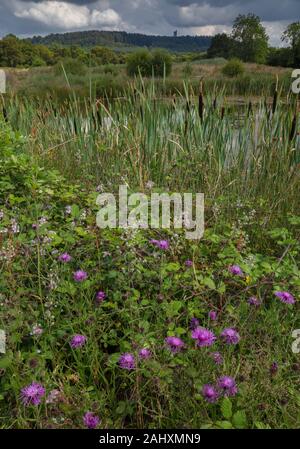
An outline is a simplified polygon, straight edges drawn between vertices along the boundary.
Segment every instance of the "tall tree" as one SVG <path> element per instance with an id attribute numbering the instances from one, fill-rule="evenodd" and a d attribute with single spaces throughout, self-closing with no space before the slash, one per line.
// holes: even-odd
<path id="1" fill-rule="evenodd" d="M 265 63 L 268 53 L 268 42 L 269 38 L 264 27 L 263 26 L 259 17 L 252 13 L 245 15 L 239 15 L 234 21 L 232 33 L 232 38 L 237 42 L 239 57 L 246 62 Z"/>
<path id="2" fill-rule="evenodd" d="M 3 67 L 17 67 L 18 65 L 22 65 L 24 56 L 23 58 L 20 40 L 15 36 L 10 34 L 3 38 L 0 42 L 0 65 Z"/>
<path id="3" fill-rule="evenodd" d="M 300 66 L 300 21 L 292 23 L 286 28 L 282 36 L 282 41 L 287 42 L 290 46 L 292 52 L 293 58 L 293 64 L 296 68 Z"/>
<path id="4" fill-rule="evenodd" d="M 234 51 L 235 43 L 232 38 L 225 33 L 221 33 L 223 34 L 217 34 L 212 38 L 211 45 L 207 52 L 207 56 L 210 58 L 219 57 L 229 58 L 233 55 Z"/>

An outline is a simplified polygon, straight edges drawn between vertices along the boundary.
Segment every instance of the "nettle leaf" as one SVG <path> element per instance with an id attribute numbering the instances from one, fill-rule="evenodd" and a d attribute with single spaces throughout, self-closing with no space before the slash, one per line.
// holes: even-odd
<path id="1" fill-rule="evenodd" d="M 4 357 L 0 359 L 0 369 L 5 369 L 9 367 L 12 363 L 12 358 L 8 356 L 6 357 Z"/>
<path id="2" fill-rule="evenodd" d="M 209 288 L 213 290 L 217 289 L 216 288 L 215 282 L 213 281 L 214 280 L 208 277 L 205 277 L 202 281 L 203 284 Z"/>
<path id="3" fill-rule="evenodd" d="M 183 305 L 181 301 L 173 301 L 170 303 L 165 304 L 165 308 L 167 317 L 173 317 L 179 314 L 180 309 L 184 306 Z"/>
<path id="4" fill-rule="evenodd" d="M 167 264 L 163 267 L 167 272 L 175 272 L 179 271 L 180 268 L 180 264 L 178 263 L 171 262 Z"/>
<path id="5" fill-rule="evenodd" d="M 226 312 L 230 315 L 234 317 L 236 315 L 236 311 L 234 307 L 235 306 L 229 305 L 226 308 Z"/>
<path id="6" fill-rule="evenodd" d="M 261 422 L 257 421 L 256 423 L 255 421 L 255 427 L 258 429 L 271 429 L 271 427 L 267 424 L 265 424 Z"/>
<path id="7" fill-rule="evenodd" d="M 75 295 L 76 291 L 76 286 L 72 284 L 73 283 L 66 281 L 64 281 L 57 287 L 56 291 L 60 293 L 67 293 L 71 295 L 71 296 Z"/>
<path id="8" fill-rule="evenodd" d="M 225 397 L 222 402 L 221 405 L 221 411 L 224 418 L 229 419 L 232 417 L 232 404 L 229 398 L 227 397 Z"/>
<path id="9" fill-rule="evenodd" d="M 233 416 L 233 420 L 232 420 L 235 427 L 239 429 L 243 429 L 247 427 L 247 419 L 246 414 L 244 410 L 240 410 L 242 411 L 237 411 Z"/>
<path id="10" fill-rule="evenodd" d="M 74 204 L 74 205 L 71 206 L 71 214 L 72 218 L 79 218 L 80 214 L 80 210 L 79 206 Z"/>
<path id="11" fill-rule="evenodd" d="M 108 364 L 110 365 L 114 365 L 118 363 L 120 357 L 120 353 L 115 353 L 109 356 Z"/>
<path id="12" fill-rule="evenodd" d="M 217 421 L 217 426 L 223 429 L 232 429 L 232 427 L 233 427 L 231 422 L 229 421 Z"/>
<path id="13" fill-rule="evenodd" d="M 220 294 L 224 294 L 226 291 L 226 284 L 223 282 L 222 281 L 219 287 L 218 286 L 218 291 Z"/>
<path id="14" fill-rule="evenodd" d="M 81 237 L 85 237 L 89 236 L 89 235 L 88 231 L 81 227 L 75 227 L 75 232 Z"/>

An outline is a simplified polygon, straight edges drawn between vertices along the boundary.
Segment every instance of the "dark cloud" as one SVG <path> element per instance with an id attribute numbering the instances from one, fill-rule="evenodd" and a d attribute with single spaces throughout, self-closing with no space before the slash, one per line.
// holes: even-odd
<path id="1" fill-rule="evenodd" d="M 56 1 L 60 2 L 71 3 L 79 5 L 89 5 L 87 4 L 95 3 L 95 0 L 47 0 L 50 1 Z M 20 0 L 20 2 L 26 3 L 40 3 L 46 0 Z"/>
<path id="2" fill-rule="evenodd" d="M 2 35 L 11 32 L 21 35 L 44 34 L 51 32 L 66 31 L 85 29 L 116 29 L 137 32 L 159 34 L 170 34 L 176 28 L 183 34 L 198 34 L 203 33 L 212 34 L 219 31 L 229 30 L 234 19 L 237 15 L 252 12 L 260 16 L 266 25 L 274 43 L 279 43 L 280 34 L 287 23 L 300 19 L 300 0 L 153 0 L 0 0 L 0 29 Z"/>

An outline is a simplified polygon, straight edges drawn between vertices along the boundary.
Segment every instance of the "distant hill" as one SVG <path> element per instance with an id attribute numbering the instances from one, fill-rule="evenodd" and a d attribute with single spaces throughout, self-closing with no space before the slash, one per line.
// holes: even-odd
<path id="1" fill-rule="evenodd" d="M 43 44 L 49 46 L 55 44 L 66 46 L 77 45 L 75 46 L 87 47 L 98 46 L 96 45 L 118 48 L 134 46 L 138 47 L 159 48 L 163 48 L 175 52 L 185 52 L 204 51 L 209 48 L 211 41 L 211 37 L 207 36 L 177 36 L 179 37 L 149 35 L 112 31 L 95 31 L 72 32 L 60 34 L 51 34 L 44 37 L 40 36 L 35 36 L 27 40 L 35 44 Z"/>

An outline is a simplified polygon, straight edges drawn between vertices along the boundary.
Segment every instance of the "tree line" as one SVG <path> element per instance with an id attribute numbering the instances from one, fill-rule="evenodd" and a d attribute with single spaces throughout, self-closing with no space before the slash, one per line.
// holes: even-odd
<path id="1" fill-rule="evenodd" d="M 96 46 L 90 49 L 85 49 L 74 45 L 66 47 L 58 45 L 47 46 L 42 44 L 34 44 L 27 40 L 18 39 L 15 35 L 9 34 L 0 41 L 0 67 L 33 67 L 54 65 L 62 60 L 69 59 L 73 59 L 83 64 L 94 66 L 105 64 L 117 64 L 126 62 L 124 53 L 113 51 L 111 48 Z"/>
<path id="2" fill-rule="evenodd" d="M 286 47 L 278 48 L 273 48 L 269 46 L 269 37 L 259 17 L 253 14 L 239 15 L 234 21 L 231 34 L 222 33 L 214 36 L 207 54 L 209 58 L 222 57 L 227 59 L 238 58 L 245 62 L 249 62 L 287 67 L 300 67 L 300 22 L 295 22 L 288 25 L 281 38 L 282 42 L 286 44 Z"/>
<path id="3" fill-rule="evenodd" d="M 211 37 L 207 36 L 177 36 L 179 37 L 147 35 L 136 33 L 131 33 L 116 31 L 86 31 L 57 34 L 51 34 L 45 37 L 35 36 L 29 40 L 35 44 L 43 44 L 48 46 L 55 44 L 66 46 L 75 45 L 85 48 L 97 46 L 127 47 L 131 46 L 151 48 L 163 48 L 170 51 L 179 52 L 193 52 L 206 51 L 210 45 Z"/>

